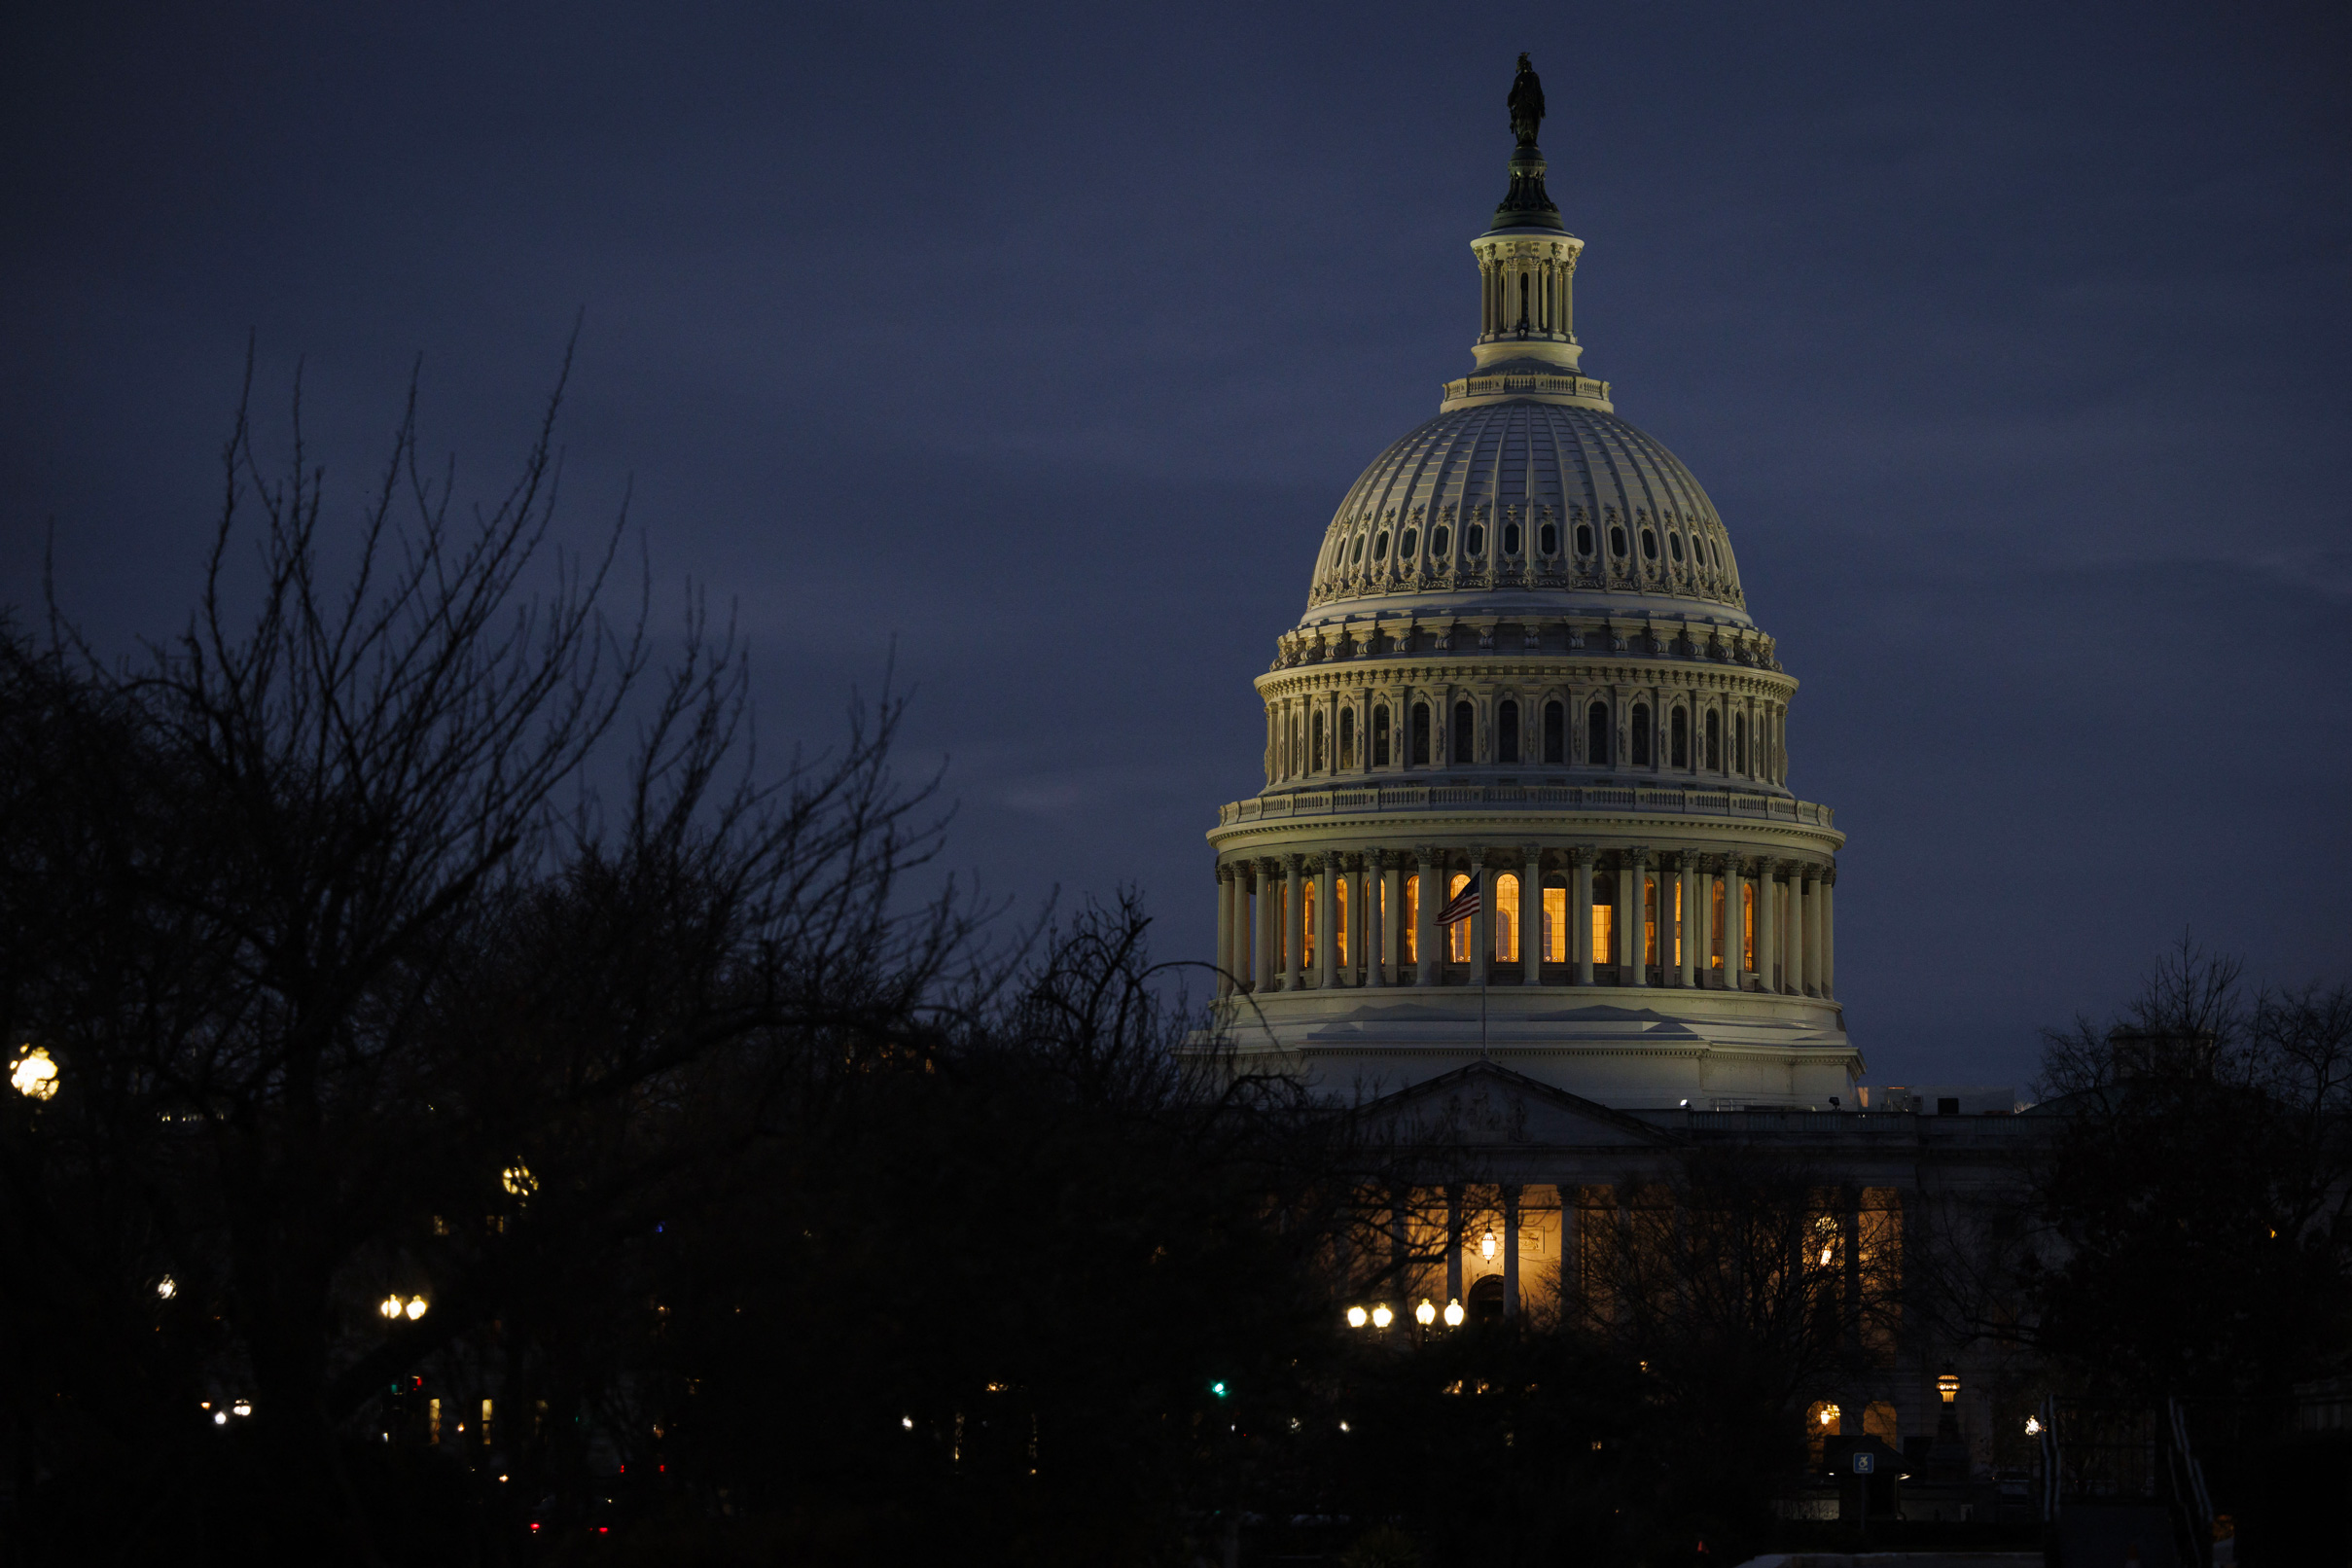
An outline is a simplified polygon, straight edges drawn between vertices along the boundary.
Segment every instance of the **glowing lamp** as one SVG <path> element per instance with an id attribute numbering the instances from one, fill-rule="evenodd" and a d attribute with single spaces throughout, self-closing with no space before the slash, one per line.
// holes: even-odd
<path id="1" fill-rule="evenodd" d="M 21 1095 L 39 1101 L 48 1101 L 53 1097 L 57 1089 L 58 1067 L 46 1049 L 28 1045 L 12 1067 L 10 1083 Z"/>
<path id="2" fill-rule="evenodd" d="M 1818 1418 L 1821 1425 L 1825 1430 L 1835 1428 L 1841 1413 L 1839 1407 L 1834 1404 L 1823 1404 Z"/>
<path id="3" fill-rule="evenodd" d="M 1962 1381 L 1956 1372 L 1948 1372 L 1940 1375 L 1937 1382 L 1942 1403 L 1949 1405 L 1955 1403 Z"/>
<path id="4" fill-rule="evenodd" d="M 239 1417 L 251 1416 L 252 1408 L 250 1402 L 239 1400 L 232 1408 L 232 1413 Z"/>
<path id="5" fill-rule="evenodd" d="M 1346 1320 L 1351 1328 L 1363 1329 L 1370 1320 L 1370 1315 L 1362 1305 L 1354 1305 L 1347 1309 Z"/>
<path id="6" fill-rule="evenodd" d="M 413 1321 L 421 1318 L 428 1309 L 426 1300 L 419 1296 L 410 1300 L 406 1304 L 405 1313 L 410 1320 Z"/>
<path id="7" fill-rule="evenodd" d="M 2024 1433 L 2030 1437 L 2037 1437 L 2043 1432 L 2044 1428 L 2037 1415 L 2028 1414 L 2024 1421 Z"/>
<path id="8" fill-rule="evenodd" d="M 229 1420 L 228 1411 L 215 1411 L 213 1415 L 214 1424 L 221 1426 L 225 1426 Z"/>
<path id="9" fill-rule="evenodd" d="M 1383 1302 L 1375 1305 L 1372 1314 L 1372 1323 L 1376 1328 L 1384 1330 L 1393 1322 L 1394 1315 L 1387 1303 Z"/>
<path id="10" fill-rule="evenodd" d="M 536 1191 L 537 1182 L 526 1166 L 518 1162 L 504 1169 L 501 1174 L 502 1185 L 508 1194 L 518 1198 L 527 1197 Z"/>
<path id="11" fill-rule="evenodd" d="M 1425 1328 L 1433 1324 L 1437 1316 L 1437 1310 L 1431 1301 L 1425 1298 L 1414 1310 L 1414 1317 L 1419 1324 Z"/>
<path id="12" fill-rule="evenodd" d="M 1498 1238 L 1490 1229 L 1481 1237 L 1479 1244 L 1480 1253 L 1483 1259 L 1491 1262 L 1498 1252 Z"/>
<path id="13" fill-rule="evenodd" d="M 378 1305 L 377 1309 L 380 1315 L 389 1320 L 401 1317 L 404 1303 L 402 1300 L 397 1294 L 386 1297 Z"/>
<path id="14" fill-rule="evenodd" d="M 1457 1300 L 1451 1300 L 1443 1310 L 1443 1320 L 1448 1328 L 1458 1328 L 1464 1321 L 1466 1314 L 1462 1303 Z"/>
<path id="15" fill-rule="evenodd" d="M 170 1275 L 166 1274 L 160 1278 L 156 1286 L 156 1291 L 159 1298 L 164 1300 L 172 1300 L 176 1295 L 176 1280 Z"/>

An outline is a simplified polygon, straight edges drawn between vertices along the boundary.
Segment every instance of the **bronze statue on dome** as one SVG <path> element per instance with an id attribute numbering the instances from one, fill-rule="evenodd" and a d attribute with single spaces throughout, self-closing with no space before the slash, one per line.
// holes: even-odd
<path id="1" fill-rule="evenodd" d="M 1513 130 L 1519 146 L 1528 147 L 1536 146 L 1539 125 L 1547 111 L 1539 78 L 1526 52 L 1518 55 L 1518 70 L 1506 100 Z"/>

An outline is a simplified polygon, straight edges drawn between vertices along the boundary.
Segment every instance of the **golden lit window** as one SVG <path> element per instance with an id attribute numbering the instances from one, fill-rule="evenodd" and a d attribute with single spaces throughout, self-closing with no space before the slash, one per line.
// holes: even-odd
<path id="1" fill-rule="evenodd" d="M 1615 909 L 1609 904 L 1597 902 L 1592 906 L 1593 929 L 1593 949 L 1596 961 L 1606 964 L 1619 963 L 1621 959 L 1616 948 Z"/>
<path id="2" fill-rule="evenodd" d="M 1417 924 L 1420 879 L 1417 873 L 1404 877 L 1403 900 L 1403 957 L 1405 962 L 1417 964 Z"/>
<path id="3" fill-rule="evenodd" d="M 1725 963 L 1725 938 L 1726 884 L 1710 875 L 1707 879 L 1711 902 L 1709 929 L 1712 934 L 1709 963 L 1711 968 L 1721 970 Z"/>
<path id="4" fill-rule="evenodd" d="M 1658 892 L 1657 877 L 1644 877 L 1645 896 L 1644 901 L 1643 957 L 1642 961 L 1645 966 L 1657 964 Z"/>
<path id="5" fill-rule="evenodd" d="M 1496 877 L 1492 920 L 1494 939 L 1494 960 L 1499 963 L 1513 963 L 1520 960 L 1519 940 L 1520 886 L 1517 875 L 1506 873 Z"/>
<path id="6" fill-rule="evenodd" d="M 1317 921 L 1318 915 L 1315 881 L 1309 878 L 1301 881 L 1302 937 L 1301 960 L 1302 967 L 1311 967 L 1317 962 Z"/>
<path id="7" fill-rule="evenodd" d="M 1470 959 L 1472 920 L 1460 920 L 1446 928 L 1447 956 L 1450 962 L 1467 963 Z M 1452 875 L 1448 884 L 1448 901 L 1457 896 L 1470 881 L 1469 874 L 1457 873 Z"/>
<path id="8" fill-rule="evenodd" d="M 1567 927 L 1567 888 L 1548 888 L 1543 889 L 1544 948 L 1543 957 L 1547 962 L 1563 963 L 1569 961 L 1569 933 Z"/>
<path id="9" fill-rule="evenodd" d="M 1337 963 L 1344 967 L 1349 961 L 1349 885 L 1351 878 L 1342 873 L 1335 878 L 1334 922 L 1335 951 Z"/>

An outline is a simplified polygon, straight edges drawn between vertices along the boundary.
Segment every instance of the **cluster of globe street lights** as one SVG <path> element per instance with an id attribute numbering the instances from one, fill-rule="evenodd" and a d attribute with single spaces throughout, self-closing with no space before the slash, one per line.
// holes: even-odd
<path id="1" fill-rule="evenodd" d="M 1442 1316 L 1447 1328 L 1458 1328 L 1465 1321 L 1466 1311 L 1459 1300 L 1453 1300 L 1441 1311 L 1430 1299 L 1424 1298 L 1413 1310 L 1413 1317 L 1424 1330 L 1429 1329 Z M 1346 1320 L 1350 1328 L 1385 1330 L 1394 1322 L 1395 1313 L 1384 1301 L 1368 1309 L 1362 1305 L 1351 1305 L 1346 1312 Z"/>

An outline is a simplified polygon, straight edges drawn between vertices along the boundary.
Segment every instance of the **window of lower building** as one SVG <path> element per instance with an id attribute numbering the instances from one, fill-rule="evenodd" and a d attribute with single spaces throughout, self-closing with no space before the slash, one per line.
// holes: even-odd
<path id="1" fill-rule="evenodd" d="M 1412 706 L 1410 722 L 1410 763 L 1419 766 L 1427 766 L 1431 760 L 1431 710 L 1426 702 L 1417 702 Z"/>
<path id="2" fill-rule="evenodd" d="M 1564 705 L 1556 700 L 1545 704 L 1543 715 L 1543 762 L 1548 765 L 1564 765 L 1566 750 L 1565 714 Z"/>
<path id="3" fill-rule="evenodd" d="M 1445 928 L 1448 961 L 1458 963 L 1470 962 L 1473 920 L 1458 920 Z M 1459 894 L 1470 881 L 1469 874 L 1455 873 L 1447 882 L 1448 902 Z"/>
<path id="4" fill-rule="evenodd" d="M 1390 711 L 1385 704 L 1372 709 L 1372 766 L 1385 767 L 1390 765 L 1391 733 Z"/>
<path id="5" fill-rule="evenodd" d="M 1338 766 L 1341 770 L 1353 770 L 1356 766 L 1356 724 L 1355 713 L 1352 707 L 1341 710 L 1338 722 Z"/>
<path id="6" fill-rule="evenodd" d="M 1420 882 L 1419 874 L 1408 874 L 1404 878 L 1401 919 L 1403 957 L 1407 963 L 1417 963 L 1417 934 Z"/>
<path id="7" fill-rule="evenodd" d="M 1500 763 L 1515 764 L 1519 761 L 1519 710 L 1516 701 L 1506 700 L 1498 705 L 1497 759 Z"/>
<path id="8" fill-rule="evenodd" d="M 1649 766 L 1651 762 L 1651 722 L 1649 705 L 1636 704 L 1632 713 L 1631 762 L 1636 766 Z"/>
<path id="9" fill-rule="evenodd" d="M 1475 712 L 1472 704 L 1465 700 L 1456 703 L 1453 710 L 1452 760 L 1457 765 L 1468 765 L 1474 761 Z"/>
<path id="10" fill-rule="evenodd" d="M 1563 963 L 1569 961 L 1570 933 L 1567 916 L 1569 891 L 1563 883 L 1548 883 L 1543 890 L 1543 958 L 1545 962 Z"/>

